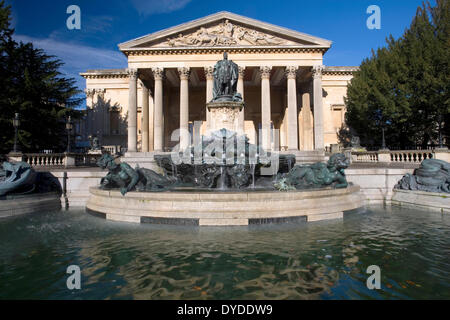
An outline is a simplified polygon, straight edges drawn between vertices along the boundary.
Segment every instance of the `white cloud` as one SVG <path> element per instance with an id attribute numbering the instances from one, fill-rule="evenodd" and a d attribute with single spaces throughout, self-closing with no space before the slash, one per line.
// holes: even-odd
<path id="1" fill-rule="evenodd" d="M 188 3 L 193 0 L 131 0 L 134 6 L 141 15 L 150 15 L 160 13 L 167 13 L 179 10 L 185 7 Z"/>
<path id="2" fill-rule="evenodd" d="M 44 50 L 46 54 L 55 56 L 66 64 L 59 70 L 68 77 L 74 77 L 80 89 L 84 89 L 85 85 L 84 79 L 79 76 L 79 72 L 84 72 L 89 69 L 125 68 L 127 67 L 127 59 L 121 52 L 117 51 L 97 48 L 69 42 L 65 42 L 51 38 L 35 38 L 24 35 L 14 35 L 15 41 L 32 42 L 35 48 L 39 48 Z"/>

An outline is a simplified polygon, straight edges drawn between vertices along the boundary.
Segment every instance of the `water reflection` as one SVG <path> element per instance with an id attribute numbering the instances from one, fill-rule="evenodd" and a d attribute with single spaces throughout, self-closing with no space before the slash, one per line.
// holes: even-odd
<path id="1" fill-rule="evenodd" d="M 347 214 L 343 220 L 303 224 L 218 228 L 201 228 L 166 226 L 138 225 L 105 221 L 78 211 L 51 213 L 0 220 L 0 298 L 101 299 L 337 299 L 348 298 L 450 298 L 449 282 L 450 258 L 450 219 L 448 215 L 411 210 L 374 207 L 367 210 Z M 82 290 L 73 292 L 66 289 L 66 267 L 72 264 L 80 265 L 82 272 Z M 382 274 L 382 290 L 375 291 L 366 289 L 366 267 L 374 264 L 380 266 Z"/>

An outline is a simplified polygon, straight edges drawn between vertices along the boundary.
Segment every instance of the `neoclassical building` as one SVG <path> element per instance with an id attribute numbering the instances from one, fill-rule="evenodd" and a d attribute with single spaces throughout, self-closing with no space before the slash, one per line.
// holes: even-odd
<path id="1" fill-rule="evenodd" d="M 213 67 L 226 50 L 229 58 L 239 65 L 238 91 L 244 98 L 245 106 L 239 114 L 239 130 L 247 135 L 252 143 L 258 143 L 261 138 L 260 129 L 273 131 L 265 147 L 274 150 L 295 152 L 299 159 L 308 159 L 308 155 L 321 155 L 325 147 L 338 143 L 337 133 L 344 121 L 345 108 L 344 101 L 348 84 L 357 68 L 323 66 L 323 56 L 330 49 L 332 42 L 327 40 L 227 12 L 221 12 L 119 44 L 119 48 L 128 59 L 128 69 L 90 70 L 81 74 L 86 80 L 87 110 L 87 134 L 97 135 L 103 145 L 119 145 L 128 150 L 128 154 L 166 152 L 180 142 L 171 140 L 172 132 L 179 128 L 188 130 L 192 134 L 206 134 L 210 128 L 210 115 L 205 104 L 212 99 L 213 83 Z"/>

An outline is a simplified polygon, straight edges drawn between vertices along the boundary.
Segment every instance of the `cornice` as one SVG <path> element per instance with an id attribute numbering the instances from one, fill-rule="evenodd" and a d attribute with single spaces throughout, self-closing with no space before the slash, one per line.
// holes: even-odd
<path id="1" fill-rule="evenodd" d="M 196 48 L 188 47 L 166 48 L 149 48 L 129 49 L 121 51 L 127 56 L 163 55 L 179 55 L 202 54 L 221 54 L 226 51 L 231 54 L 244 53 L 257 53 L 255 54 L 264 53 L 315 53 L 319 52 L 323 54 L 330 48 L 326 47 L 316 46 L 280 47 L 276 46 L 272 47 L 254 46 L 250 46 L 248 47 L 194 47 Z"/>

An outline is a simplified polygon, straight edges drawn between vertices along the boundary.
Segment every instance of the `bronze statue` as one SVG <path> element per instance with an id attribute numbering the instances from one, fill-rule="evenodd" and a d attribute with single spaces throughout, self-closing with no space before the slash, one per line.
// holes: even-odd
<path id="1" fill-rule="evenodd" d="M 0 169 L 0 196 L 4 196 L 25 195 L 39 193 L 55 192 L 62 193 L 61 185 L 59 183 L 58 179 L 48 172 L 36 172 L 27 162 L 20 162 L 12 163 L 5 161 L 2 166 L 4 170 Z"/>
<path id="2" fill-rule="evenodd" d="M 31 193 L 35 191 L 37 182 L 37 174 L 31 167 L 28 163 L 24 162 L 11 163 L 9 162 L 3 162 L 3 170 L 0 170 L 0 197 L 9 194 L 22 194 Z"/>
<path id="3" fill-rule="evenodd" d="M 100 188 L 105 189 L 110 189 L 119 188 L 122 195 L 125 195 L 127 192 L 135 190 L 140 191 L 164 191 L 169 189 L 174 183 L 174 181 L 157 173 L 152 170 L 144 168 L 139 168 L 133 169 L 129 164 L 125 163 L 117 164 L 112 156 L 105 152 L 102 157 L 98 160 L 97 165 L 104 169 L 108 169 L 108 174 L 102 178 Z"/>
<path id="4" fill-rule="evenodd" d="M 335 188 L 345 188 L 349 185 L 346 179 L 344 170 L 349 166 L 349 162 L 345 155 L 340 153 L 331 155 L 329 161 L 326 163 L 319 162 L 308 165 L 295 165 L 287 174 L 280 176 L 278 181 L 274 185 L 278 190 L 283 191 L 299 189 L 317 188 L 331 186 Z"/>
<path id="5" fill-rule="evenodd" d="M 424 159 L 419 168 L 415 170 L 413 174 L 406 174 L 394 187 L 394 189 L 413 190 L 442 193 L 450 193 L 450 163 L 442 160 L 432 159 Z"/>
<path id="6" fill-rule="evenodd" d="M 213 77 L 214 75 L 213 97 L 213 101 L 242 101 L 242 97 L 240 93 L 237 93 L 237 84 L 239 73 L 239 69 L 237 64 L 230 60 L 228 60 L 228 55 L 225 51 L 223 55 L 224 59 L 217 62 L 214 68 Z"/>

